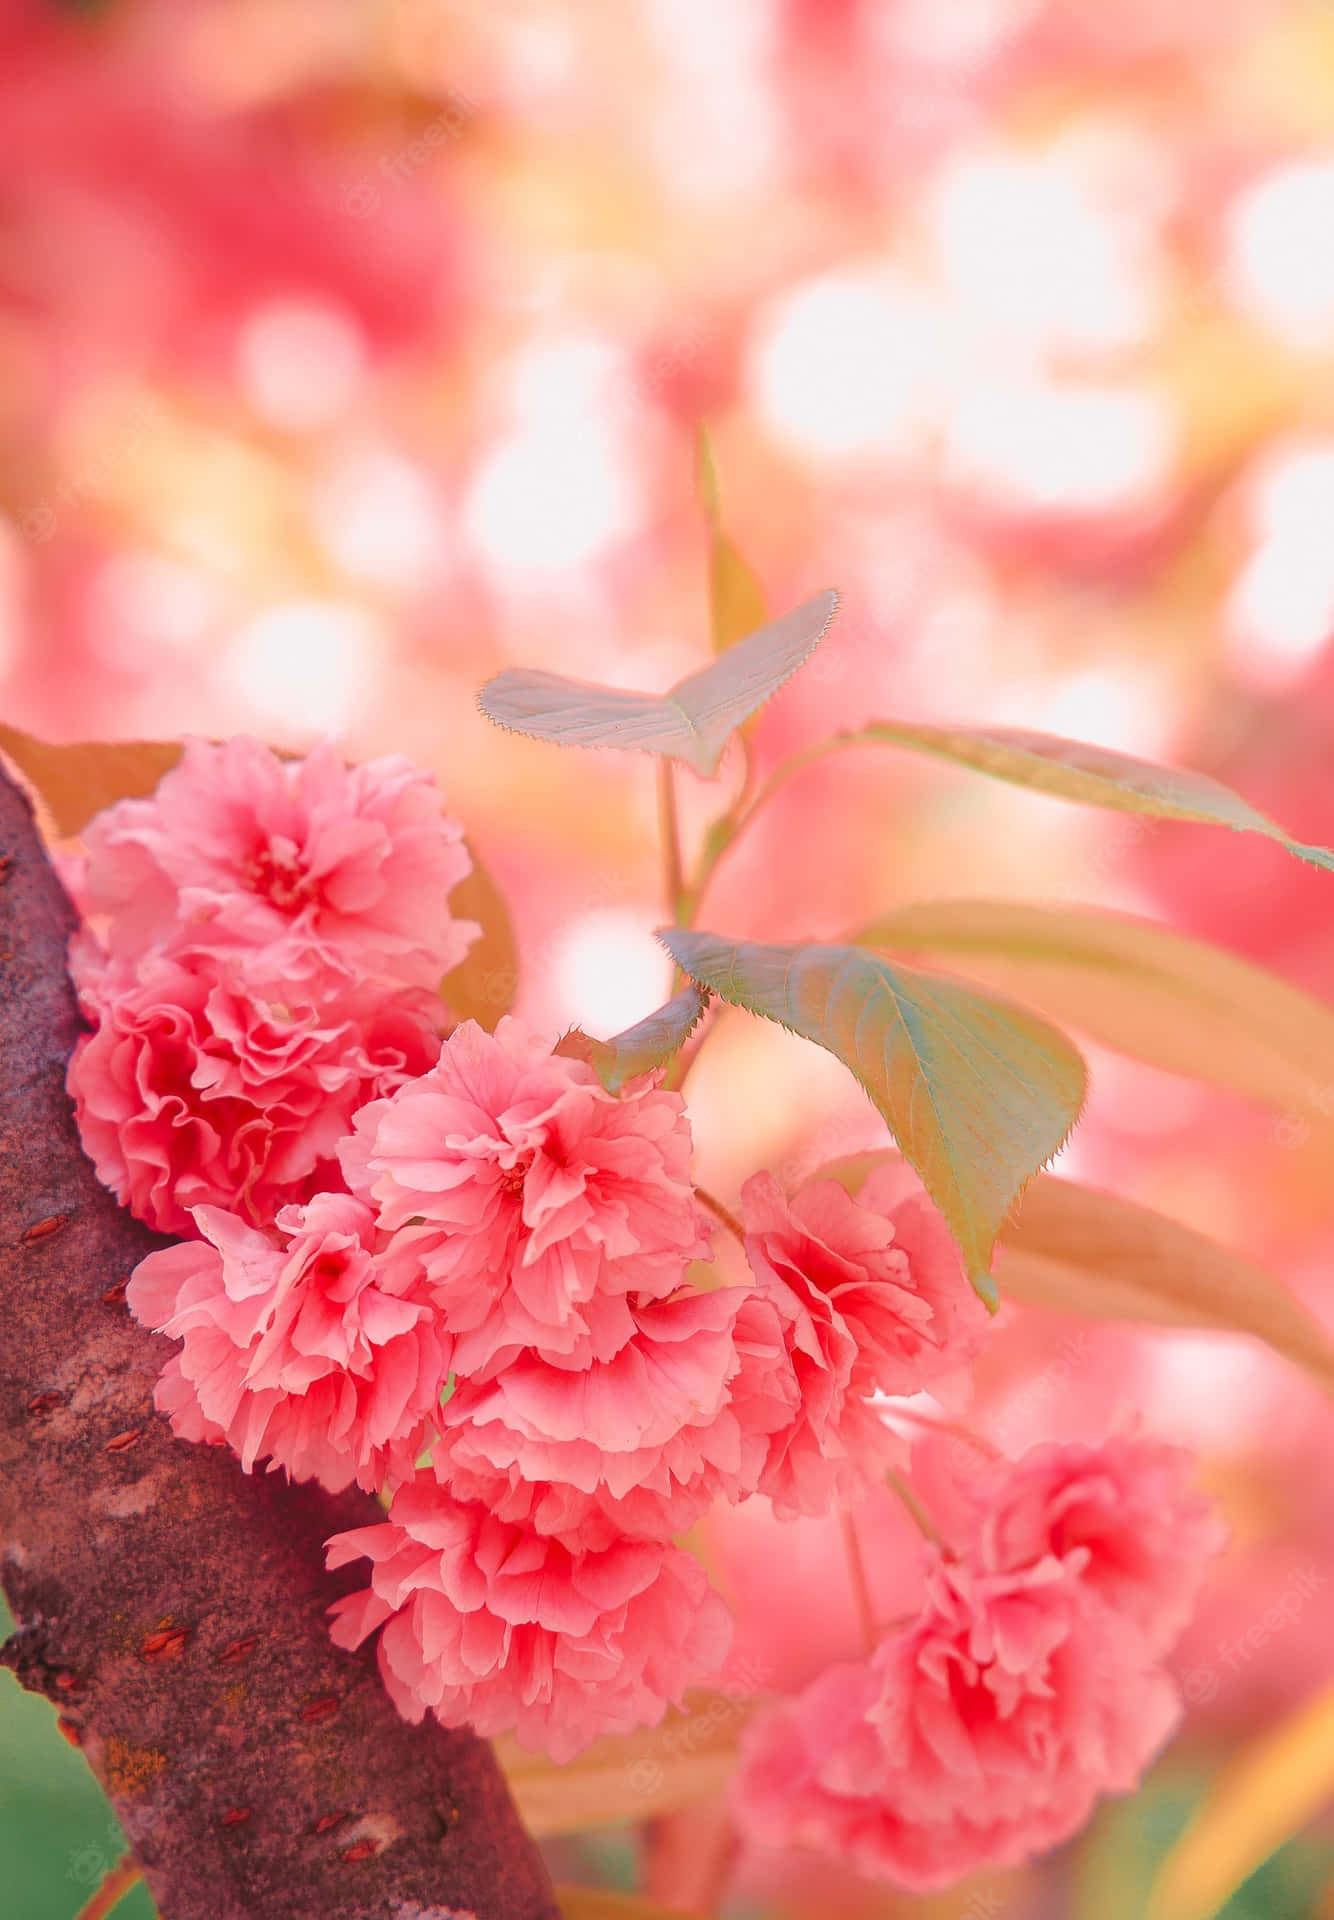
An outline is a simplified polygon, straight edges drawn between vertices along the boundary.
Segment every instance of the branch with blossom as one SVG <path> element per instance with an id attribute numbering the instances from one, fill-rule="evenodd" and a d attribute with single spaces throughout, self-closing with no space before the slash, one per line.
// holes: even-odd
<path id="1" fill-rule="evenodd" d="M 999 1292 L 990 1268 L 1005 1214 L 1079 1116 L 1085 1071 L 1070 1041 L 1040 1018 L 857 945 L 754 946 L 690 928 L 712 857 L 748 819 L 747 787 L 707 835 L 700 878 L 687 885 L 670 771 L 661 780 L 669 948 L 689 984 L 665 1007 L 611 1040 L 543 1036 L 499 1007 L 492 1031 L 451 1004 L 451 982 L 483 928 L 448 905 L 472 860 L 432 781 L 397 757 L 349 768 L 328 745 L 293 760 L 245 739 L 188 742 L 168 773 L 96 814 L 67 868 L 82 916 L 68 959 L 87 1026 L 66 1074 L 82 1142 L 102 1182 L 144 1226 L 185 1236 L 156 1247 L 116 1212 L 139 1255 L 124 1296 L 140 1326 L 173 1340 L 152 1392 L 184 1455 L 298 1510 L 344 1582 L 326 1605 L 332 1645 L 377 1663 L 385 1700 L 414 1728 L 438 1721 L 479 1769 L 477 1736 L 506 1736 L 562 1765 L 597 1741 L 655 1726 L 725 1668 L 733 1620 L 685 1537 L 714 1508 L 765 1498 L 780 1521 L 842 1508 L 866 1655 L 751 1719 L 732 1796 L 737 1826 L 752 1839 L 826 1846 L 901 1887 L 927 1890 L 1053 1846 L 1082 1826 L 1100 1795 L 1130 1791 L 1177 1723 L 1180 1701 L 1165 1664 L 1222 1534 L 1181 1453 L 1133 1435 L 1005 1459 L 958 1449 L 949 1520 L 933 1518 L 921 1448 L 902 1438 L 895 1405 L 944 1394 L 985 1348 Z M 860 1079 L 903 1153 L 821 1170 L 790 1191 L 763 1167 L 744 1182 L 736 1211 L 695 1186 L 690 1121 L 673 1063 L 710 1040 L 709 997 L 783 1023 L 833 1053 Z M 821 594 L 657 697 L 509 670 L 482 694 L 493 718 L 559 744 L 635 746 L 712 778 L 730 739 L 823 638 L 835 597 Z M 1272 828 L 1181 777 L 1032 736 L 932 736 L 886 725 L 870 733 L 1098 802 Z M 917 1610 L 888 1625 L 876 1621 L 851 1509 L 887 1482 L 924 1532 Z M 170 1885 L 163 1836 L 113 1774 L 129 1748 L 92 1718 L 93 1751 L 169 1920 L 198 1911 Z M 485 1911 L 538 1916 L 552 1911 L 536 1857 L 520 1846 Z M 412 1861 L 394 1805 L 359 1821 L 339 1860 Z M 37 1672 L 51 1638 L 25 1543 L 12 1583 Z M 168 1466 L 119 1493 L 113 1512 L 180 1511 L 181 1489 Z M 184 1653 L 201 1629 L 180 1602 L 149 1633 L 143 1660 Z M 719 1224 L 739 1241 L 748 1277 L 722 1286 L 701 1277 Z M 171 1771 L 166 1746 L 134 1747 L 134 1793 Z M 498 1797 L 485 1844 L 506 1845 L 514 1813 Z M 217 1814 L 221 1829 L 250 1824 L 250 1801 Z M 103 1450 L 138 1448 L 143 1417 Z M 340 1710 L 332 1690 L 304 1718 Z"/>
<path id="2" fill-rule="evenodd" d="M 7 1324 L 0 1397 L 0 1578 L 17 1623 L 2 1657 L 24 1685 L 45 1695 L 106 1791 L 161 1912 L 172 1920 L 265 1920 L 299 1910 L 366 1920 L 395 1910 L 424 1916 L 471 1909 L 511 1920 L 552 1920 L 556 1910 L 546 1874 L 486 1746 L 468 1732 L 405 1725 L 387 1700 L 371 1659 L 335 1649 L 325 1619 L 343 1588 L 322 1569 L 322 1541 L 376 1517 L 369 1495 L 296 1486 L 281 1474 L 247 1475 L 226 1447 L 182 1447 L 152 1404 L 170 1348 L 125 1311 L 126 1280 L 162 1241 L 114 1201 L 81 1151 L 63 1082 L 80 1027 L 63 961 L 74 915 L 45 857 L 24 795 L 0 778 L 0 906 L 6 962 L 0 970 L 0 1157 L 0 1280 Z"/>

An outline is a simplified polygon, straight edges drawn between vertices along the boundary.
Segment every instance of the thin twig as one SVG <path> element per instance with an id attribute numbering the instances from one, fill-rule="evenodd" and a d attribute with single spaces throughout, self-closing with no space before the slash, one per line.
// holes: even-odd
<path id="1" fill-rule="evenodd" d="M 687 1041 L 674 1055 L 668 1065 L 661 1084 L 664 1091 L 681 1091 L 717 1021 L 717 1012 L 711 1017 L 706 1013 L 703 1021 L 692 1033 Z M 715 1003 L 715 1007 L 720 1008 L 722 1003 Z"/>
<path id="2" fill-rule="evenodd" d="M 698 1201 L 720 1221 L 736 1238 L 739 1244 L 744 1247 L 746 1235 L 743 1225 L 727 1207 L 709 1192 L 701 1187 L 695 1186 L 695 1194 Z"/>
<path id="3" fill-rule="evenodd" d="M 847 747 L 870 743 L 860 736 L 842 733 L 802 749 L 779 764 L 765 781 L 753 792 L 753 761 L 748 764 L 745 782 L 731 813 L 715 824 L 702 854 L 688 897 L 696 910 L 717 867 L 764 805 L 797 774 L 813 763 Z"/>
<path id="4" fill-rule="evenodd" d="M 659 818 L 666 894 L 669 913 L 674 923 L 682 924 L 685 918 L 687 897 L 682 860 L 673 767 L 669 758 L 663 755 L 658 764 Z"/>
<path id="5" fill-rule="evenodd" d="M 840 1511 L 840 1521 L 851 1589 L 864 1649 L 868 1656 L 873 1653 L 878 1639 L 878 1635 L 862 1551 L 854 1517 L 851 1511 L 845 1508 Z"/>
<path id="6" fill-rule="evenodd" d="M 141 1870 L 131 1854 L 126 1852 L 109 1871 L 96 1891 L 77 1917 L 77 1920 L 104 1920 L 141 1878 Z"/>
<path id="7" fill-rule="evenodd" d="M 894 1492 L 906 1509 L 925 1538 L 939 1549 L 944 1549 L 944 1540 L 934 1521 L 908 1482 L 896 1470 L 891 1469 L 886 1477 L 886 1484 Z"/>
<path id="8" fill-rule="evenodd" d="M 905 1420 L 926 1431 L 946 1435 L 967 1446 L 980 1460 L 993 1461 L 1003 1458 L 1001 1450 L 994 1443 L 962 1424 L 907 1406 L 895 1406 L 889 1410 L 892 1420 Z"/>

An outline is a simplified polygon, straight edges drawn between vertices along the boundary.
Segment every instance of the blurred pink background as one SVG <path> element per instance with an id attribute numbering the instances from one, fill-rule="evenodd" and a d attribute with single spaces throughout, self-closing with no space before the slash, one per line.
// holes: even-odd
<path id="1" fill-rule="evenodd" d="M 635 756 L 562 753 L 492 731 L 474 706 L 481 681 L 510 663 L 658 690 L 708 658 L 705 527 L 694 489 L 694 429 L 711 431 L 727 523 L 777 610 L 835 584 L 844 607 L 819 656 L 765 711 L 759 760 L 880 715 L 1038 727 L 1213 771 L 1306 840 L 1334 843 L 1334 20 L 1318 0 L 542 0 L 104 0 L 6 0 L 0 15 L 0 719 L 56 740 L 248 731 L 290 747 L 332 731 L 354 756 L 397 749 L 430 766 L 512 904 L 522 959 L 521 1007 L 541 1026 L 615 1031 L 660 1001 L 669 971 L 650 934 L 663 915 L 651 767 Z M 1334 900 L 1329 881 L 1265 842 L 1087 812 L 894 755 L 858 752 L 803 775 L 718 876 L 703 921 L 740 937 L 830 937 L 901 901 L 954 896 L 1088 901 L 1176 921 L 1334 1000 Z M 1315 1389 L 1244 1339 L 1096 1327 L 1006 1307 L 968 1415 L 1012 1448 L 1130 1418 L 1197 1448 L 1234 1531 L 1182 1660 L 1193 1721 L 1168 1764 L 1191 1790 L 1233 1744 L 1334 1673 L 1322 1583 L 1334 1576 L 1329 1416 Z M 1334 1134 L 1093 1050 L 1093 1101 L 1063 1164 L 1267 1260 L 1333 1325 Z M 884 1139 L 878 1119 L 833 1061 L 774 1029 L 728 1020 L 690 1083 L 704 1180 L 726 1198 L 765 1160 L 793 1175 Z M 795 1683 L 856 1639 L 834 1527 L 782 1530 L 746 1508 L 707 1544 L 745 1622 L 739 1654 L 772 1688 Z M 1076 1862 L 997 1882 L 1018 1911 L 1096 1919 L 1135 1908 L 1096 1830 Z M 749 1912 L 824 1911 L 816 1868 L 748 1866 Z M 1310 1603 L 1241 1660 L 1226 1651 L 1304 1574 Z M 838 1912 L 970 1914 L 965 1898 L 908 1904 L 847 1882 Z M 695 832 L 731 789 L 680 779 Z M 892 1584 L 901 1522 L 885 1516 L 871 1558 Z M 683 1873 L 669 1823 L 648 1852 L 667 1887 Z"/>

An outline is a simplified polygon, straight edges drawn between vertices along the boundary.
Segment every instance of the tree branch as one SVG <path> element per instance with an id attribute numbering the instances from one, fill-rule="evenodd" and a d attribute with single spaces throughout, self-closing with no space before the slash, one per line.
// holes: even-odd
<path id="1" fill-rule="evenodd" d="M 489 1747 L 470 1733 L 402 1723 L 379 1682 L 372 1650 L 349 1656 L 329 1642 L 324 1610 L 356 1577 L 325 1575 L 321 1545 L 329 1534 L 381 1518 L 371 1497 L 292 1487 L 278 1474 L 245 1475 L 226 1450 L 177 1442 L 152 1406 L 152 1389 L 169 1344 L 135 1325 L 124 1308 L 124 1280 L 156 1238 L 114 1203 L 81 1152 L 63 1079 L 79 1021 L 64 962 L 73 913 L 40 845 L 25 797 L 0 774 L 0 1449 L 0 1579 L 19 1624 L 0 1659 L 58 1706 L 63 1730 L 82 1749 L 118 1815 L 164 1920 L 503 1920 L 553 1920 L 557 1910 L 543 1863 L 521 1824 Z"/>

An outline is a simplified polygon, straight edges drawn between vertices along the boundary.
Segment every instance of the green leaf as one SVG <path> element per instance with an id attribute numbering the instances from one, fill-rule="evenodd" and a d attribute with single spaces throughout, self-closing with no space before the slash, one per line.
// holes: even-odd
<path id="1" fill-rule="evenodd" d="M 1006 782 L 1065 799 L 1133 813 L 1226 826 L 1234 830 L 1255 832 L 1275 840 L 1301 860 L 1334 872 L 1334 851 L 1294 842 L 1283 829 L 1208 775 L 1163 767 L 1108 749 L 1033 732 L 1005 729 L 960 730 L 892 722 L 876 722 L 846 738 L 846 744 L 892 744 L 927 752 Z"/>
<path id="2" fill-rule="evenodd" d="M 708 433 L 701 426 L 698 437 L 698 487 L 708 524 L 710 540 L 709 567 L 712 644 L 716 654 L 724 653 L 744 637 L 761 627 L 768 616 L 765 598 L 756 576 L 723 526 L 716 470 Z"/>
<path id="3" fill-rule="evenodd" d="M 662 696 L 604 687 L 537 670 L 506 670 L 489 681 L 478 696 L 482 712 L 499 726 L 558 745 L 638 749 L 679 759 L 705 779 L 714 775 L 729 736 L 803 664 L 823 636 L 837 607 L 838 594 L 828 589 L 743 640 L 710 665 L 690 675 Z"/>
<path id="4" fill-rule="evenodd" d="M 1334 1686 L 1326 1686 L 1280 1723 L 1246 1745 L 1227 1765 L 1160 1869 L 1148 1902 L 1145 1920 L 1212 1920 L 1244 1880 L 1334 1799 Z"/>
<path id="5" fill-rule="evenodd" d="M 38 793 L 60 837 L 76 836 L 95 814 L 121 799 L 142 797 L 154 791 L 160 779 L 178 763 L 182 750 L 181 742 L 85 742 L 59 745 L 49 743 L 16 729 L 0 726 L 0 749 Z"/>
<path id="6" fill-rule="evenodd" d="M 671 928 L 658 935 L 683 971 L 730 1003 L 771 1019 L 833 1052 L 859 1079 L 940 1210 L 960 1247 L 971 1282 L 992 1307 L 998 1299 L 988 1271 L 996 1234 L 1008 1209 L 1031 1176 L 1061 1147 L 1082 1108 L 1085 1068 L 1074 1046 L 1044 1021 L 945 977 L 897 967 L 857 947 L 740 945 L 707 933 Z"/>
<path id="7" fill-rule="evenodd" d="M 894 951 L 914 961 L 937 962 L 1123 1054 L 1283 1110 L 1334 1120 L 1334 1010 L 1263 968 L 1165 926 L 1096 907 L 952 900 L 914 904 L 883 915 L 853 936 L 856 944 Z"/>
<path id="8" fill-rule="evenodd" d="M 607 1041 L 592 1038 L 576 1026 L 553 1049 L 556 1054 L 588 1061 L 608 1092 L 618 1093 L 627 1081 L 665 1065 L 685 1042 L 703 1014 L 706 1000 L 693 984 L 643 1020 Z"/>
<path id="9" fill-rule="evenodd" d="M 456 1021 L 472 1019 L 490 1033 L 514 1003 L 518 982 L 518 952 L 512 925 L 505 900 L 469 842 L 472 869 L 449 893 L 449 907 L 455 918 L 475 921 L 482 929 L 480 937 L 473 942 L 462 961 L 445 977 L 439 990 Z"/>

